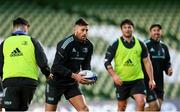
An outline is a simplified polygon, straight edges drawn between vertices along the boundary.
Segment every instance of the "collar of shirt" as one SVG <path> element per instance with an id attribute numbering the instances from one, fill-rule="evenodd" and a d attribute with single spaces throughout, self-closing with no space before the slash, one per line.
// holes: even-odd
<path id="1" fill-rule="evenodd" d="M 132 36 L 130 43 L 126 41 L 128 40 L 125 40 L 122 36 L 121 39 L 123 43 L 125 46 L 125 47 L 130 48 L 132 48 L 134 46 L 135 42 L 134 36 L 133 38 Z"/>
<path id="2" fill-rule="evenodd" d="M 161 41 L 157 41 L 151 38 L 150 37 L 151 42 L 156 43 L 154 44 L 159 44 L 160 42 Z"/>
<path id="3" fill-rule="evenodd" d="M 27 33 L 23 31 L 16 31 L 11 34 L 13 35 L 27 35 Z"/>
<path id="4" fill-rule="evenodd" d="M 122 37 L 121 36 L 121 41 L 122 39 L 123 43 L 129 43 L 130 44 L 135 42 L 135 41 L 134 37 L 131 37 L 131 39 L 130 43 Z"/>

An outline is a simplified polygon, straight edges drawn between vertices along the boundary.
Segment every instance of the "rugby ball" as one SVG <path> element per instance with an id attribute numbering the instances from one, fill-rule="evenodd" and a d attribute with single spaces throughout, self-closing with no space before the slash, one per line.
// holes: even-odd
<path id="1" fill-rule="evenodd" d="M 89 70 L 83 70 L 78 73 L 82 75 L 86 78 L 84 79 L 86 79 L 94 81 L 98 80 L 97 79 L 97 74 Z"/>

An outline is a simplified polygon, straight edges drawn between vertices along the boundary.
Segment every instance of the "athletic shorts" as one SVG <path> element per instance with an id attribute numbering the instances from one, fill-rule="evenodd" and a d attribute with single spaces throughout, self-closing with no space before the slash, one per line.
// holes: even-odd
<path id="1" fill-rule="evenodd" d="M 120 86 L 115 85 L 116 89 L 116 94 L 117 100 L 124 100 L 128 99 L 128 98 L 133 96 L 135 94 L 144 94 L 145 96 L 146 92 L 144 81 L 143 79 L 139 79 L 134 81 L 122 82 L 124 83 Z"/>
<path id="2" fill-rule="evenodd" d="M 47 83 L 46 84 L 45 96 L 46 98 L 46 103 L 50 104 L 54 104 L 54 105 L 58 104 L 58 101 L 60 101 L 62 95 L 64 95 L 67 100 L 69 100 L 69 99 L 78 95 L 82 95 L 81 90 L 80 92 L 79 86 L 78 84 L 74 84 L 65 86 L 60 86 L 56 87 L 51 85 Z"/>
<path id="3" fill-rule="evenodd" d="M 11 111 L 24 111 L 28 110 L 29 105 L 32 99 L 36 89 L 36 87 L 26 86 L 21 86 L 19 87 L 8 87 L 4 88 L 4 95 L 5 95 L 3 99 L 3 107 L 6 109 L 4 110 Z"/>
<path id="4" fill-rule="evenodd" d="M 164 92 L 156 89 L 156 88 L 153 90 L 151 90 L 147 89 L 147 93 L 146 102 L 148 102 L 148 103 L 156 100 L 159 99 L 163 100 L 164 94 Z"/>

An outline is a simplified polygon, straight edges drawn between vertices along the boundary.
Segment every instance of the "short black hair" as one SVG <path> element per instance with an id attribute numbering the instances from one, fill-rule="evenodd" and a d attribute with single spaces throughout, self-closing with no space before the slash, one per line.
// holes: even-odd
<path id="1" fill-rule="evenodd" d="M 78 19 L 75 23 L 75 25 L 87 26 L 88 25 L 87 21 L 83 18 L 82 17 Z"/>
<path id="2" fill-rule="evenodd" d="M 157 28 L 162 29 L 162 26 L 159 24 L 153 24 L 151 25 L 149 30 L 151 31 L 151 29 L 153 29 L 155 27 L 159 27 Z"/>
<path id="3" fill-rule="evenodd" d="M 126 20 L 123 20 L 120 24 L 121 29 L 123 25 L 128 24 L 133 26 L 134 28 L 134 26 L 133 22 L 129 19 L 124 19 Z"/>
<path id="4" fill-rule="evenodd" d="M 14 20 L 13 21 L 13 26 L 20 25 L 27 25 L 29 27 L 30 26 L 28 22 L 28 21 L 21 17 L 19 17 Z"/>

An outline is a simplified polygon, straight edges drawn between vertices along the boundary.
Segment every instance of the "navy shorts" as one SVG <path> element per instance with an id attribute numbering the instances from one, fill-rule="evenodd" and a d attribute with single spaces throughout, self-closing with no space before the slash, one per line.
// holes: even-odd
<path id="1" fill-rule="evenodd" d="M 45 98 L 46 96 L 46 103 L 50 104 L 54 104 L 54 105 L 58 104 L 58 101 L 60 101 L 62 95 L 64 95 L 67 100 L 69 100 L 69 99 L 78 95 L 82 95 L 81 90 L 80 92 L 79 86 L 78 84 L 74 84 L 65 86 L 58 86 L 58 87 L 50 85 L 51 84 L 46 83 Z"/>
<path id="2" fill-rule="evenodd" d="M 121 100 L 125 100 L 129 98 L 130 97 L 131 97 L 135 94 L 144 94 L 145 96 L 146 92 L 144 81 L 143 79 L 138 79 L 138 80 L 123 82 L 124 83 L 120 86 L 115 85 L 116 87 L 116 96 L 119 101 Z"/>
<path id="3" fill-rule="evenodd" d="M 36 87 L 26 86 L 22 86 L 18 87 L 8 87 L 4 88 L 4 91 L 5 95 L 3 99 L 3 107 L 6 109 L 4 110 L 11 111 L 24 111 L 28 110 L 30 104 L 36 89 Z"/>
<path id="4" fill-rule="evenodd" d="M 164 94 L 164 92 L 160 90 L 159 91 L 156 87 L 154 90 L 151 90 L 147 89 L 147 95 L 146 100 L 148 103 L 156 100 L 159 99 L 163 100 Z"/>

